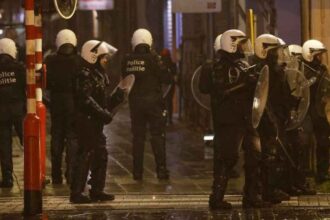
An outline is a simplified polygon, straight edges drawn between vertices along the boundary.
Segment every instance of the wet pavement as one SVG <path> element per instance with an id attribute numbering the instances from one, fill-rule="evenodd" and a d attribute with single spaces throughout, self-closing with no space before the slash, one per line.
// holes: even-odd
<path id="1" fill-rule="evenodd" d="M 156 178 L 154 157 L 150 145 L 146 144 L 144 160 L 144 176 L 143 181 L 133 181 L 132 176 L 132 163 L 130 121 L 127 107 L 117 114 L 113 122 L 103 130 L 108 138 L 107 145 L 109 154 L 108 171 L 105 190 L 116 195 L 116 199 L 112 202 L 108 202 L 84 205 L 78 205 L 70 204 L 68 199 L 69 189 L 66 184 L 60 185 L 47 184 L 43 192 L 44 196 L 43 203 L 44 216 L 39 216 L 33 219 L 330 219 L 330 194 L 319 194 L 315 196 L 291 197 L 291 199 L 270 209 L 243 211 L 241 207 L 241 192 L 243 184 L 242 161 L 240 161 L 236 168 L 239 172 L 239 178 L 231 179 L 228 188 L 226 199 L 234 205 L 235 209 L 229 212 L 210 212 L 207 207 L 212 180 L 212 161 L 209 157 L 209 153 L 202 140 L 202 132 L 190 126 L 178 121 L 167 127 L 167 161 L 171 177 L 169 181 L 160 181 Z M 23 152 L 17 138 L 14 138 L 14 158 L 15 186 L 11 189 L 0 189 L 0 219 L 24 219 L 21 215 L 23 208 Z M 47 168 L 48 176 L 50 171 L 49 149 L 48 148 Z M 47 147 L 50 139 L 48 136 L 47 141 Z"/>
<path id="2" fill-rule="evenodd" d="M 189 209 L 177 210 L 173 209 L 167 210 L 114 210 L 116 211 L 111 210 L 87 211 L 56 212 L 52 211 L 39 216 L 31 217 L 24 217 L 18 214 L 14 215 L 13 214 L 1 215 L 0 220 L 18 220 L 22 219 L 37 220 L 60 220 L 64 219 L 81 220 L 130 220 L 128 219 L 137 220 L 328 220 L 330 217 L 330 210 L 321 208 L 308 209 L 300 208 L 289 209 L 287 208 L 278 208 L 274 209 L 248 210 L 236 209 L 232 211 L 220 212 L 215 212 L 204 209 Z"/>

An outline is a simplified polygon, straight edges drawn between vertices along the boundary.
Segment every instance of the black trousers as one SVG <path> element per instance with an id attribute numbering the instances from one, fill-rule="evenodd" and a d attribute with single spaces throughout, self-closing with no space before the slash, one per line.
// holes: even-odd
<path id="1" fill-rule="evenodd" d="M 74 106 L 74 101 L 70 94 L 62 93 L 64 94 L 52 94 L 51 99 L 51 131 L 51 151 L 52 173 L 52 178 L 56 180 L 62 180 L 62 161 L 64 149 L 66 149 L 66 177 L 69 181 L 71 177 L 74 156 L 77 150 L 77 137 L 74 128 L 75 115 Z"/>
<path id="2" fill-rule="evenodd" d="M 243 125 L 222 125 L 217 127 L 217 131 L 215 136 L 214 155 L 214 170 L 213 191 L 220 187 L 217 185 L 222 184 L 223 176 L 227 176 L 239 159 L 239 151 L 241 147 L 244 151 L 244 156 L 245 162 L 244 166 L 245 172 L 245 177 L 244 196 L 245 196 L 252 200 L 257 196 L 260 195 L 261 186 L 260 185 L 260 174 L 261 152 L 261 148 L 259 136 L 257 131 L 251 127 L 247 127 Z"/>
<path id="3" fill-rule="evenodd" d="M 92 187 L 92 192 L 99 192 L 103 191 L 105 185 L 107 166 L 108 154 L 106 148 L 106 138 L 103 133 L 103 123 L 95 120 L 83 114 L 79 114 L 76 119 L 78 142 L 78 149 L 75 162 L 74 161 L 73 177 L 71 187 L 71 193 L 76 194 L 83 193 L 86 182 L 89 169 L 91 172 L 91 178 L 90 182 Z"/>
<path id="4" fill-rule="evenodd" d="M 318 176 L 321 176 L 328 175 L 329 165 L 329 159 L 330 139 L 330 128 L 329 124 L 325 118 L 320 117 L 316 116 L 312 116 L 312 118 L 314 133 L 316 141 L 316 148 L 317 168 L 317 172 Z"/>
<path id="5" fill-rule="evenodd" d="M 162 170 L 166 170 L 166 161 L 165 138 L 165 121 L 166 119 L 163 111 L 164 109 L 162 100 L 153 101 L 149 101 L 138 99 L 130 99 L 131 128 L 133 135 L 133 175 L 143 175 L 143 162 L 144 148 L 146 136 L 147 128 L 149 127 L 151 138 L 151 145 L 154 153 L 157 173 Z"/>
<path id="6" fill-rule="evenodd" d="M 22 139 L 22 134 L 23 116 L 17 116 L 10 119 L 4 120 L 0 120 L 0 156 L 1 170 L 3 179 L 7 180 L 12 178 L 13 167 L 12 154 L 12 131 L 13 127 L 14 127 L 21 141 Z"/>
<path id="7" fill-rule="evenodd" d="M 12 178 L 13 167 L 12 156 L 12 131 L 13 126 L 20 140 L 21 144 L 23 144 L 23 121 L 25 113 L 25 103 L 22 99 L 22 101 L 17 101 L 6 103 L 0 103 L 0 158 L 1 168 L 3 180 L 11 180 Z"/>

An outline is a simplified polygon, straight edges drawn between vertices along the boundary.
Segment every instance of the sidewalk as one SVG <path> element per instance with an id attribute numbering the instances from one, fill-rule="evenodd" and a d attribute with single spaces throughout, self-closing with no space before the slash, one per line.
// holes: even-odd
<path id="1" fill-rule="evenodd" d="M 189 208 L 196 209 L 207 210 L 208 204 L 208 196 L 210 192 L 212 181 L 212 160 L 208 159 L 204 159 L 204 145 L 201 132 L 191 129 L 186 125 L 176 121 L 175 124 L 167 128 L 167 161 L 171 176 L 170 181 L 159 181 L 156 177 L 154 160 L 150 145 L 148 143 L 145 148 L 144 177 L 143 182 L 137 182 L 133 180 L 131 172 L 132 168 L 130 121 L 129 120 L 127 107 L 117 114 L 112 123 L 103 130 L 108 138 L 108 150 L 109 154 L 108 171 L 105 190 L 116 195 L 115 201 L 111 202 L 100 203 L 84 205 L 74 205 L 69 203 L 69 189 L 66 184 L 60 185 L 47 185 L 43 192 L 44 196 L 44 211 L 59 211 L 96 210 L 109 209 L 113 210 L 156 209 L 185 209 Z M 0 213 L 20 213 L 23 209 L 23 152 L 17 138 L 14 138 L 14 146 L 13 150 L 14 158 L 15 186 L 11 189 L 0 189 Z M 325 207 L 330 206 L 330 195 L 326 194 L 319 194 L 316 196 L 292 197 L 290 201 L 284 202 L 274 207 Z M 241 172 L 239 178 L 230 180 L 227 199 L 237 207 L 241 207 L 241 195 L 244 174 Z M 49 142 L 50 138 L 48 137 L 47 152 L 48 150 L 47 167 L 47 174 L 49 177 L 50 172 L 49 149 Z M 242 161 L 238 165 L 242 167 Z"/>

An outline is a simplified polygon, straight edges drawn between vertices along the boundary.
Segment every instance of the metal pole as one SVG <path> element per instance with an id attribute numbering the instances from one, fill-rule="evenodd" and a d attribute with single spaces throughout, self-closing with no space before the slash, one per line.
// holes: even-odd
<path id="1" fill-rule="evenodd" d="M 310 38 L 310 1 L 308 0 L 301 0 L 301 42 L 302 44 L 307 40 Z"/>
<path id="2" fill-rule="evenodd" d="M 254 18 L 254 14 L 252 9 L 249 9 L 247 13 L 247 23 L 246 21 L 248 32 L 247 30 L 251 43 L 252 47 L 254 50 L 255 36 L 255 27 Z"/>
<path id="3" fill-rule="evenodd" d="M 24 120 L 24 215 L 34 215 L 42 213 L 42 199 L 40 175 L 40 156 L 39 141 L 40 121 L 36 114 L 36 96 L 35 63 L 35 28 L 34 24 L 35 20 L 34 11 L 34 0 L 25 0 L 25 15 L 26 37 L 26 62 L 27 104 L 27 114 Z"/>

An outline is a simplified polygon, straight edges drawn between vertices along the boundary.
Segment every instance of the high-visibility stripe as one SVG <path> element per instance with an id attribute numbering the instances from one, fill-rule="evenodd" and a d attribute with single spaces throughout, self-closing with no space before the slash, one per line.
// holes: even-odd
<path id="1" fill-rule="evenodd" d="M 42 89 L 41 88 L 37 88 L 36 91 L 36 101 L 41 102 L 42 102 Z"/>
<path id="2" fill-rule="evenodd" d="M 35 70 L 39 70 L 42 69 L 43 65 L 42 63 L 38 63 L 36 64 L 35 65 Z M 40 73 L 36 73 L 35 72 L 36 76 L 40 76 Z"/>
<path id="3" fill-rule="evenodd" d="M 34 10 L 26 10 L 25 13 L 25 25 L 28 26 L 34 26 L 35 21 L 34 14 Z"/>
<path id="4" fill-rule="evenodd" d="M 35 40 L 31 40 L 33 39 L 29 40 L 26 40 L 26 55 L 33 55 L 34 57 L 35 51 Z"/>
<path id="5" fill-rule="evenodd" d="M 36 38 L 35 43 L 35 51 L 37 52 L 41 52 L 42 50 L 42 39 L 40 38 Z"/>
<path id="6" fill-rule="evenodd" d="M 35 114 L 36 112 L 36 100 L 35 98 L 31 99 L 33 98 L 28 98 L 27 101 L 27 113 L 30 114 Z"/>
<path id="7" fill-rule="evenodd" d="M 40 13 L 39 14 L 38 16 L 35 16 L 34 20 L 34 24 L 36 28 L 38 28 L 42 26 L 42 17 Z"/>
<path id="8" fill-rule="evenodd" d="M 35 83 L 35 80 L 34 65 L 32 69 L 27 69 L 27 73 L 26 78 L 27 76 L 26 81 L 27 85 L 31 85 Z"/>

